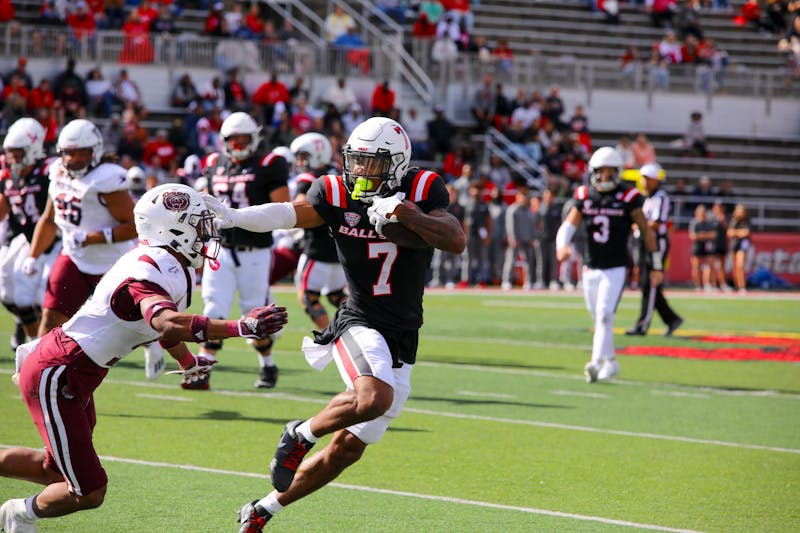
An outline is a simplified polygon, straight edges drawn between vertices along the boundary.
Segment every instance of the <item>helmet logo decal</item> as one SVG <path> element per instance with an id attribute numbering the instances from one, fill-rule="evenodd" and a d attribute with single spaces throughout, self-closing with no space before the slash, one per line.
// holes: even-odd
<path id="1" fill-rule="evenodd" d="M 348 211 L 344 213 L 344 218 L 347 224 L 351 227 L 355 227 L 359 223 L 361 219 L 361 215 L 357 213 Z"/>
<path id="2" fill-rule="evenodd" d="M 172 211 L 184 211 L 188 209 L 190 201 L 189 195 L 185 192 L 173 191 L 167 191 L 162 197 L 163 204 L 166 209 Z"/>

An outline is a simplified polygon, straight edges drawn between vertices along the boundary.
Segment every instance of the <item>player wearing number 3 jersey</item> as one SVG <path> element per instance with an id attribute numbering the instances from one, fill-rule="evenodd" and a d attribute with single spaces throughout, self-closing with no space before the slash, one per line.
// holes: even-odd
<path id="1" fill-rule="evenodd" d="M 245 505 L 240 512 L 241 531 L 258 532 L 273 515 L 285 506 L 324 486 L 361 457 L 367 445 L 379 441 L 391 421 L 397 417 L 410 392 L 410 376 L 416 354 L 419 328 L 422 324 L 422 298 L 433 247 L 459 254 L 465 247 L 465 237 L 458 221 L 445 210 L 450 200 L 443 181 L 435 172 L 409 169 L 411 150 L 408 135 L 396 121 L 376 116 L 356 126 L 344 148 L 344 176 L 325 176 L 315 181 L 306 194 L 306 200 L 234 210 L 207 198 L 208 207 L 216 212 L 221 222 L 253 231 L 267 231 L 279 228 L 329 226 L 336 243 L 351 295 L 325 331 L 303 341 L 303 349 L 311 365 L 319 369 L 334 359 L 347 388 L 310 420 L 289 422 L 271 464 L 272 482 L 276 490 L 261 499 Z M 333 433 L 330 444 L 301 465 L 301 461 L 318 438 Z M 410 236 L 403 247 L 388 239 L 400 229 Z M 387 225 L 397 226 L 389 233 Z"/>
<path id="2" fill-rule="evenodd" d="M 579 225 L 586 232 L 587 248 L 582 281 L 586 305 L 594 320 L 594 331 L 591 361 L 585 365 L 584 371 L 587 382 L 609 379 L 619 374 L 619 367 L 615 358 L 613 338 L 613 325 L 616 309 L 624 287 L 628 257 L 627 242 L 634 222 L 639 228 L 648 253 L 651 285 L 657 286 L 661 283 L 663 272 L 661 255 L 657 250 L 654 236 L 642 212 L 643 200 L 635 188 L 627 188 L 622 185 L 620 179 L 623 163 L 621 155 L 614 148 L 604 147 L 597 150 L 592 156 L 589 163 L 591 173 L 590 186 L 582 186 L 576 189 L 574 204 L 558 231 L 556 239 L 557 257 L 560 261 L 568 258 L 571 252 L 570 241 Z"/>

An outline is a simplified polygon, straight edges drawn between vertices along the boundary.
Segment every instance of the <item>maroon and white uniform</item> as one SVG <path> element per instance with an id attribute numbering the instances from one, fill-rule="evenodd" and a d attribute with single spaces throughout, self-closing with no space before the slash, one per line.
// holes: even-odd
<path id="1" fill-rule="evenodd" d="M 43 307 L 57 310 L 68 316 L 72 315 L 89 296 L 102 275 L 109 270 L 120 257 L 135 245 L 134 240 L 81 246 L 75 244 L 75 235 L 81 232 L 89 233 L 117 226 L 119 222 L 114 219 L 103 202 L 102 195 L 128 189 L 125 169 L 115 164 L 101 164 L 79 179 L 73 179 L 66 173 L 59 159 L 50 166 L 50 180 L 49 193 L 54 209 L 54 221 L 62 233 L 63 247 L 52 268 L 44 300 Z"/>
<path id="2" fill-rule="evenodd" d="M 138 304 L 145 298 L 156 295 L 163 296 L 163 301 L 152 305 L 153 314 L 160 305 L 181 311 L 191 305 L 191 295 L 195 282 L 194 269 L 188 269 L 165 249 L 141 246 L 122 256 L 102 279 L 91 297 L 70 320 L 33 343 L 24 346 L 19 349 L 35 347 L 22 364 L 19 381 L 23 397 L 46 446 L 48 467 L 58 471 L 64 476 L 70 491 L 78 495 L 87 494 L 105 485 L 107 477 L 92 443 L 92 433 L 96 420 L 92 394 L 105 377 L 109 368 L 139 346 L 158 339 L 159 335 L 143 317 Z"/>

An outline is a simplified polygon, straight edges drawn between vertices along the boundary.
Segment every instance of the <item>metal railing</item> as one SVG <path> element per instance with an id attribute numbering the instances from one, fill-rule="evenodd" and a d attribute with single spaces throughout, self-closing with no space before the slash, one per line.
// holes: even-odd
<path id="1" fill-rule="evenodd" d="M 518 145 L 514 143 L 495 128 L 489 128 L 484 136 L 483 165 L 488 167 L 489 159 L 494 154 L 512 171 L 524 178 L 529 188 L 537 190 L 541 190 L 546 187 L 548 175 L 547 170 L 541 166 Z"/>

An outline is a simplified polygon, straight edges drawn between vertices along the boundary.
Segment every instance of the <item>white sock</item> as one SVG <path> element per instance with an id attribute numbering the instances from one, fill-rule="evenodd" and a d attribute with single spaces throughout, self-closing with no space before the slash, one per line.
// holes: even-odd
<path id="1" fill-rule="evenodd" d="M 35 494 L 25 499 L 25 503 L 26 513 L 30 518 L 36 520 L 40 518 L 35 514 L 33 508 L 33 503 L 38 494 Z"/>
<path id="2" fill-rule="evenodd" d="M 308 419 L 302 423 L 297 427 L 295 431 L 302 437 L 307 441 L 313 444 L 317 442 L 318 438 L 312 432 L 310 428 L 310 424 L 312 419 Z"/>
<path id="3" fill-rule="evenodd" d="M 259 363 L 261 368 L 275 366 L 272 355 L 260 355 L 259 353 Z"/>
<path id="4" fill-rule="evenodd" d="M 272 515 L 274 515 L 281 511 L 285 507 L 279 503 L 277 499 L 277 491 L 274 490 L 266 496 L 260 500 L 256 504 L 264 509 Z"/>

